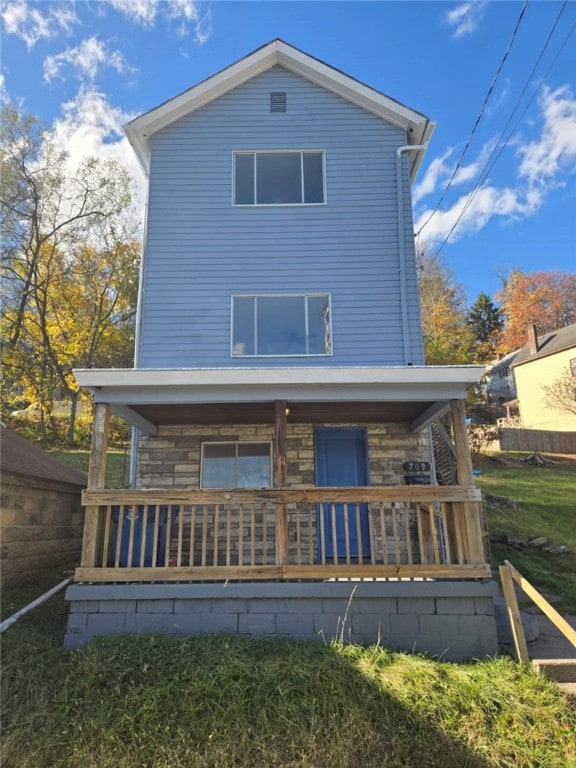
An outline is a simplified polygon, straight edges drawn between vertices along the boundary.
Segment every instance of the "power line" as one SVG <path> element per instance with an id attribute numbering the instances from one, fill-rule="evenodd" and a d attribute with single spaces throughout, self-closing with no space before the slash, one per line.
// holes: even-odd
<path id="1" fill-rule="evenodd" d="M 434 209 L 420 228 L 417 233 L 418 236 L 438 211 L 440 206 L 449 190 L 460 167 L 486 109 L 489 100 L 492 94 L 501 72 L 510 52 L 515 40 L 517 32 L 524 16 L 528 4 L 528 0 L 525 1 L 517 20 L 506 50 L 491 83 L 473 127 L 469 135 L 465 145 L 452 174 L 437 203 Z"/>
<path id="2" fill-rule="evenodd" d="M 434 254 L 434 258 L 436 258 L 449 240 L 452 234 L 466 213 L 474 199 L 482 187 L 482 185 L 517 129 L 528 109 L 536 96 L 544 84 L 545 79 L 552 69 L 559 57 L 576 27 L 576 22 L 575 22 L 550 65 L 544 74 L 527 103 L 524 109 L 513 126 L 511 130 L 500 147 L 496 146 L 492 152 L 462 210 L 442 243 Z M 512 117 L 518 106 L 518 101 L 511 115 Z M 509 125 L 511 118 L 507 121 L 506 127 Z M 566 1 L 562 9 L 568 4 Z"/>

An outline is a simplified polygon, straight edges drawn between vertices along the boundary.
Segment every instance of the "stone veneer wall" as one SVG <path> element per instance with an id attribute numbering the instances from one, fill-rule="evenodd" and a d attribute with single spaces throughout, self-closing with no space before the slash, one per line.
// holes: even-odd
<path id="1" fill-rule="evenodd" d="M 139 441 L 137 487 L 199 487 L 201 446 L 202 442 L 225 441 L 273 441 L 274 425 L 257 425 L 187 426 L 161 426 L 156 436 L 141 436 Z M 403 462 L 409 459 L 430 461 L 430 451 L 427 431 L 419 434 L 412 434 L 407 425 L 394 423 L 381 424 L 354 424 L 337 426 L 365 427 L 367 431 L 370 479 L 372 486 L 404 484 Z M 314 425 L 292 424 L 287 424 L 287 463 L 288 487 L 310 486 L 315 484 L 314 452 Z"/>
<path id="2" fill-rule="evenodd" d="M 0 528 L 2 585 L 20 585 L 32 583 L 47 569 L 71 567 L 79 564 L 83 530 L 83 515 L 81 507 L 81 490 L 78 486 L 62 482 L 28 476 L 4 473 L 2 477 Z"/>
<path id="3" fill-rule="evenodd" d="M 289 636 L 301 640 L 340 640 L 345 642 L 376 643 L 399 650 L 422 652 L 453 660 L 497 654 L 498 647 L 493 598 L 499 589 L 494 581 L 445 581 L 332 582 L 276 583 L 76 585 L 67 588 L 66 599 L 72 602 L 64 647 L 71 649 L 83 646 L 95 636 L 152 633 L 183 635 L 222 632 L 257 637 Z"/>

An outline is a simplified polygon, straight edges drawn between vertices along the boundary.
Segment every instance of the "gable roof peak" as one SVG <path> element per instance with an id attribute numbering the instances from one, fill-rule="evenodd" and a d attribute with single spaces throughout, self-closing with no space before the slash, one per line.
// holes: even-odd
<path id="1" fill-rule="evenodd" d="M 125 128 L 126 134 L 146 175 L 149 171 L 150 151 L 150 139 L 155 133 L 228 92 L 274 66 L 279 65 L 329 90 L 405 130 L 408 145 L 423 145 L 429 140 L 435 126 L 427 117 L 341 71 L 306 53 L 277 37 L 206 79 L 131 121 Z M 412 180 L 416 174 L 424 153 L 422 149 L 409 154 Z"/>

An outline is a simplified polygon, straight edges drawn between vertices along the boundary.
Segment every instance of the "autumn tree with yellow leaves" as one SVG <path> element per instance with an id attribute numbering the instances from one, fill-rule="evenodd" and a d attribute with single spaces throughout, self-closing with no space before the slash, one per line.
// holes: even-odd
<path id="1" fill-rule="evenodd" d="M 55 396 L 68 402 L 68 443 L 73 446 L 76 415 L 80 395 L 71 369 L 83 367 L 131 366 L 140 250 L 131 196 L 132 182 L 125 168 L 116 162 L 87 158 L 73 169 L 66 154 L 58 150 L 48 133 L 32 115 L 22 115 L 10 104 L 2 110 L 2 137 L 0 147 L 0 233 L 3 241 L 2 268 L 3 303 L 1 324 L 3 360 L 6 388 L 17 388 L 26 400 L 39 408 L 43 440 L 49 442 L 58 429 L 54 415 Z M 9 406 L 10 399 L 5 396 L 3 405 Z"/>
<path id="2" fill-rule="evenodd" d="M 467 315 L 463 291 L 455 281 L 449 269 L 441 261 L 421 252 L 418 258 L 420 304 L 424 344 L 425 362 L 429 365 L 461 364 L 473 362 L 474 350 L 473 334 L 467 321 Z"/>

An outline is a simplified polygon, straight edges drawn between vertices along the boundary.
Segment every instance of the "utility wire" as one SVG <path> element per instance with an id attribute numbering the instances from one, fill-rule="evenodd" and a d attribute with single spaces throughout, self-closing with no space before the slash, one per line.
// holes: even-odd
<path id="1" fill-rule="evenodd" d="M 500 147 L 496 146 L 489 157 L 485 166 L 479 177 L 473 190 L 470 194 L 462 210 L 444 240 L 435 253 L 433 259 L 437 258 L 441 251 L 449 240 L 452 234 L 466 213 L 474 199 L 482 187 L 485 180 L 499 158 L 502 152 L 508 145 L 523 118 L 534 99 L 544 85 L 545 79 L 552 69 L 566 45 L 569 39 L 576 28 L 576 21 L 569 32 L 553 60 L 541 79 L 516 122 Z M 517 108 L 518 102 L 511 116 L 512 117 Z M 511 118 L 507 122 L 506 127 L 510 124 Z M 545 44 L 548 45 L 550 36 Z M 567 5 L 567 0 L 566 1 L 563 8 Z"/>
<path id="2" fill-rule="evenodd" d="M 452 174 L 437 203 L 434 209 L 420 228 L 416 234 L 418 236 L 438 211 L 440 206 L 443 201 L 453 182 L 474 136 L 477 128 L 486 110 L 487 105 L 506 61 L 514 43 L 517 32 L 527 9 L 528 0 L 525 1 L 517 20 L 506 50 L 491 83 L 473 127 Z"/>

